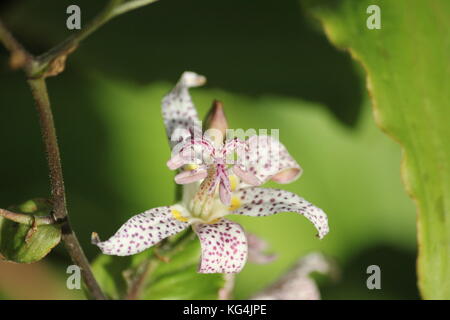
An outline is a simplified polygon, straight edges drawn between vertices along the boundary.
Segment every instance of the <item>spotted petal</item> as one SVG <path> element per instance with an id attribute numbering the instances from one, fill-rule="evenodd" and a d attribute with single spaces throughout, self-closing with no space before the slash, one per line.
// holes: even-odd
<path id="1" fill-rule="evenodd" d="M 232 167 L 233 173 L 237 176 L 245 183 L 249 185 L 255 186 L 259 186 L 262 182 L 250 171 L 246 169 L 243 165 L 236 165 Z"/>
<path id="2" fill-rule="evenodd" d="M 201 86 L 206 82 L 206 78 L 193 72 L 184 72 L 179 81 L 172 91 L 163 98 L 162 105 L 162 113 L 167 135 L 172 148 L 177 144 L 181 142 L 186 138 L 190 136 L 201 136 L 201 128 L 199 118 L 188 89 L 191 87 Z"/>
<path id="3" fill-rule="evenodd" d="M 246 157 L 246 163 L 250 170 L 261 182 L 265 182 L 271 179 L 272 180 L 279 183 L 289 183 L 299 178 L 302 172 L 300 165 L 296 162 L 288 152 L 286 148 L 279 140 L 272 137 L 263 135 L 259 136 L 252 136 L 247 141 L 248 147 L 248 153 Z"/>
<path id="4" fill-rule="evenodd" d="M 267 216 L 282 212 L 295 212 L 303 215 L 314 224 L 318 232 L 318 237 L 323 238 L 329 231 L 327 216 L 320 208 L 316 207 L 302 198 L 295 194 L 284 190 L 265 188 L 251 187 L 242 189 L 234 193 L 231 201 L 233 210 L 230 214 L 237 214 L 251 216 Z"/>
<path id="5" fill-rule="evenodd" d="M 165 238 L 180 232 L 190 225 L 182 220 L 178 215 L 182 214 L 172 207 L 165 206 L 148 210 L 129 219 L 109 240 L 102 242 L 93 241 L 101 250 L 104 254 L 122 256 L 132 255 L 140 252 L 152 246 Z"/>
<path id="6" fill-rule="evenodd" d="M 247 259 L 247 243 L 244 231 L 239 224 L 223 218 L 215 224 L 198 224 L 193 227 L 201 242 L 202 256 L 199 268 L 199 273 L 237 273 L 241 271 Z"/>

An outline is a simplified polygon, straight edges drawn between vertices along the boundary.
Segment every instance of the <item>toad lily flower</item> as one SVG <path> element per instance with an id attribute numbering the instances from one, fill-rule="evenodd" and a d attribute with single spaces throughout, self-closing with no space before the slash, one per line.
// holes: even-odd
<path id="1" fill-rule="evenodd" d="M 239 224 L 225 218 L 226 215 L 267 216 L 282 212 L 294 212 L 303 215 L 312 222 L 318 231 L 318 237 L 323 238 L 328 232 L 327 217 L 323 211 L 295 194 L 284 190 L 265 188 L 255 186 L 270 180 L 282 183 L 288 183 L 298 178 L 301 172 L 300 167 L 278 140 L 265 136 L 254 136 L 244 142 L 238 139 L 232 139 L 219 146 L 202 135 L 196 110 L 192 102 L 188 88 L 201 85 L 205 82 L 205 78 L 192 72 L 185 72 L 173 90 L 163 99 L 162 112 L 167 133 L 173 149 L 179 148 L 168 162 L 169 168 L 183 170 L 175 178 L 176 182 L 183 184 L 183 196 L 179 203 L 169 206 L 158 207 L 132 217 L 109 240 L 102 242 L 97 237 L 93 237 L 93 241 L 105 254 L 121 256 L 136 254 L 154 245 L 169 236 L 174 235 L 192 226 L 200 241 L 202 252 L 199 273 L 236 273 L 241 271 L 247 259 L 248 245 L 244 230 Z M 237 152 L 238 160 L 227 167 L 227 154 Z M 207 154 L 199 164 L 198 152 Z M 245 156 L 239 151 L 246 151 Z M 192 168 L 192 163 L 198 166 Z"/>
<path id="2" fill-rule="evenodd" d="M 236 151 L 238 155 L 238 157 L 248 151 L 248 145 L 244 142 L 237 138 L 233 138 L 217 148 L 215 147 L 213 142 L 205 136 L 199 139 L 189 138 L 181 147 L 179 151 L 167 163 L 168 167 L 173 170 L 178 169 L 184 165 L 191 165 L 192 170 L 186 170 L 178 174 L 175 178 L 175 182 L 179 184 L 187 184 L 202 180 L 210 176 L 207 191 L 209 197 L 212 199 L 219 184 L 219 196 L 224 205 L 230 205 L 231 196 L 230 170 L 245 182 L 251 185 L 259 185 L 261 182 L 252 172 L 248 171 L 241 161 L 236 163 L 226 159 L 229 155 Z M 196 146 L 201 152 L 195 152 Z M 232 164 L 231 168 L 227 168 L 227 164 Z"/>

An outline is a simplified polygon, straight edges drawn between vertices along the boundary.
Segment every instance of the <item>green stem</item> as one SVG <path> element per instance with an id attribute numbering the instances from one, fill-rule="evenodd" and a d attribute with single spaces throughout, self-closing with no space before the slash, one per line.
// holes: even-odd
<path id="1" fill-rule="evenodd" d="M 117 16 L 129 11 L 133 10 L 138 8 L 152 3 L 157 1 L 159 0 L 134 0 L 132 1 L 128 1 L 119 6 L 114 9 L 113 14 L 115 16 Z"/>
<path id="2" fill-rule="evenodd" d="M 130 284 L 130 286 L 126 296 L 125 297 L 126 300 L 137 300 L 139 297 L 142 291 L 148 277 L 151 273 L 157 266 L 160 262 L 153 258 L 149 258 L 143 262 L 138 268 L 137 273 L 133 278 Z"/>
<path id="3" fill-rule="evenodd" d="M 47 52 L 42 55 L 37 57 L 38 64 L 33 71 L 32 76 L 38 76 L 45 73 L 46 70 L 52 62 L 61 57 L 68 55 L 72 49 L 76 48 L 82 40 L 86 38 L 106 23 L 115 17 L 127 12 L 157 1 L 158 0 L 134 0 L 130 1 L 118 0 L 111 0 L 108 4 L 89 24 L 84 27 L 77 33 L 68 38 L 64 41 L 52 48 Z"/>
<path id="4" fill-rule="evenodd" d="M 152 271 L 162 262 L 162 258 L 169 260 L 177 253 L 185 248 L 186 244 L 193 240 L 194 236 L 194 233 L 191 228 L 187 230 L 173 242 L 165 240 L 158 246 L 154 248 L 153 254 L 140 265 L 131 283 L 125 299 L 130 300 L 134 300 L 138 299 Z"/>
<path id="5" fill-rule="evenodd" d="M 48 70 L 52 68 L 52 63 L 60 59 L 65 59 L 71 53 L 72 53 L 81 42 L 98 29 L 113 18 L 132 10 L 139 8 L 157 1 L 158 0 L 132 0 L 128 1 L 122 0 L 110 0 L 108 4 L 98 15 L 79 31 L 49 50 L 43 54 L 35 58 L 24 49 L 20 43 L 16 40 L 0 21 L 0 40 L 11 53 L 11 63 L 14 68 L 23 68 L 27 74 L 29 78 L 38 78 L 43 76 L 56 75 L 64 69 L 63 67 L 55 73 L 46 74 Z M 14 64 L 15 59 L 21 61 L 21 63 Z M 63 65 L 65 61 L 60 61 Z"/>
<path id="6" fill-rule="evenodd" d="M 51 216 L 36 216 L 18 213 L 12 212 L 8 210 L 2 209 L 0 209 L 0 216 L 20 224 L 31 225 L 36 225 L 36 226 L 53 224 L 55 223 L 55 219 Z"/>
<path id="7" fill-rule="evenodd" d="M 36 59 L 38 63 L 33 72 L 32 77 L 42 74 L 49 66 L 51 62 L 60 57 L 67 54 L 72 48 L 76 48 L 80 42 L 86 38 L 113 17 L 113 12 L 114 8 L 122 2 L 122 0 L 111 0 L 107 6 L 91 21 L 78 32 L 69 37 L 65 40 L 49 50 L 45 53 L 37 57 Z"/>

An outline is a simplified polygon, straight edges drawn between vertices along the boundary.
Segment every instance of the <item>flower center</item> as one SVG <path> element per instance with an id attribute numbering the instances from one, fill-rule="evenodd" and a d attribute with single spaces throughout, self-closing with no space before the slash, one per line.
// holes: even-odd
<path id="1" fill-rule="evenodd" d="M 194 218 L 198 218 L 207 222 L 208 222 L 212 213 L 214 199 L 217 187 L 217 171 L 216 166 L 209 166 L 207 170 L 207 176 L 200 185 L 198 190 L 191 201 L 190 206 L 190 211 Z"/>

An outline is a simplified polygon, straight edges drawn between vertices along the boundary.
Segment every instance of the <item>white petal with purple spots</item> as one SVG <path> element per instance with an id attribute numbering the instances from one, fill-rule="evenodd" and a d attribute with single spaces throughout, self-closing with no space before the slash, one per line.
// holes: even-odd
<path id="1" fill-rule="evenodd" d="M 288 152 L 285 146 L 278 140 L 270 136 L 260 135 L 262 136 L 252 136 L 247 140 L 248 148 L 248 152 L 246 155 L 245 163 L 249 169 L 261 182 L 265 182 L 271 179 L 276 182 L 281 183 L 289 183 L 299 178 L 302 172 L 300 165 L 296 162 Z"/>
<path id="2" fill-rule="evenodd" d="M 284 190 L 265 188 L 251 187 L 238 190 L 233 196 L 232 203 L 234 202 L 235 209 L 230 213 L 251 216 L 267 216 L 282 212 L 295 212 L 303 215 L 312 222 L 318 231 L 318 236 L 322 239 L 329 231 L 327 216 L 320 208 L 316 207 L 307 201 L 295 194 Z"/>
<path id="3" fill-rule="evenodd" d="M 201 137 L 201 129 L 198 115 L 189 92 L 188 88 L 204 85 L 206 78 L 193 72 L 184 72 L 179 81 L 172 91 L 163 98 L 162 105 L 162 113 L 166 130 L 166 132 L 172 147 L 179 143 L 189 136 L 200 135 Z"/>
<path id="4" fill-rule="evenodd" d="M 101 250 L 104 254 L 122 256 L 132 255 L 140 252 L 152 246 L 165 238 L 180 232 L 189 226 L 189 223 L 183 222 L 175 218 L 171 207 L 166 206 L 148 210 L 131 218 L 107 241 L 95 243 Z"/>
<path id="5" fill-rule="evenodd" d="M 241 271 L 247 259 L 247 250 L 248 252 L 246 237 L 243 229 L 239 224 L 223 218 L 215 224 L 195 224 L 194 229 L 198 236 L 201 242 L 202 254 L 201 262 L 199 268 L 199 273 L 236 273 Z"/>

